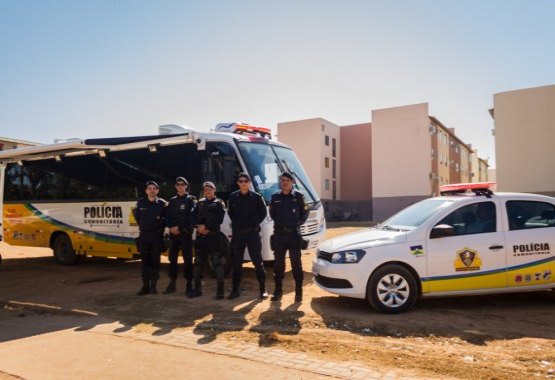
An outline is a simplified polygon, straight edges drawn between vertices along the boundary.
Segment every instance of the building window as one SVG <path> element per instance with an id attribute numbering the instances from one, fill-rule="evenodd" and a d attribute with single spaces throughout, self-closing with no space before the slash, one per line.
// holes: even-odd
<path id="1" fill-rule="evenodd" d="M 332 160 L 332 178 L 335 179 L 336 179 L 336 160 L 334 160 L 336 159 Z"/>
<path id="2" fill-rule="evenodd" d="M 330 164 L 329 166 L 329 158 L 327 157 L 325 157 L 325 168 L 329 168 Z"/>
<path id="3" fill-rule="evenodd" d="M 330 190 L 330 183 L 329 179 L 325 179 L 325 190 Z"/>
<path id="4" fill-rule="evenodd" d="M 321 131 L 325 131 L 325 125 L 323 124 L 321 124 Z"/>
<path id="5" fill-rule="evenodd" d="M 328 146 L 329 146 L 329 136 L 327 135 L 325 135 L 325 145 Z"/>
<path id="6" fill-rule="evenodd" d="M 337 144 L 337 142 L 335 138 L 332 138 L 331 141 L 331 155 L 334 157 L 336 157 L 336 151 L 335 151 Z"/>

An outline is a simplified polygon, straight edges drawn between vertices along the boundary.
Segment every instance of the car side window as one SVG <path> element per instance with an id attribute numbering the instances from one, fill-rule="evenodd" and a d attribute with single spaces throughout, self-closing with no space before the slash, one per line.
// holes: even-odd
<path id="1" fill-rule="evenodd" d="M 508 201 L 506 205 L 509 223 L 509 230 L 517 230 L 537 228 L 555 227 L 555 205 L 546 202 L 530 201 Z"/>
<path id="2" fill-rule="evenodd" d="M 496 230 L 496 211 L 495 202 L 487 201 L 464 206 L 452 212 L 435 225 L 447 225 L 453 227 L 453 232 L 452 236 L 457 236 L 473 234 L 495 232 Z"/>

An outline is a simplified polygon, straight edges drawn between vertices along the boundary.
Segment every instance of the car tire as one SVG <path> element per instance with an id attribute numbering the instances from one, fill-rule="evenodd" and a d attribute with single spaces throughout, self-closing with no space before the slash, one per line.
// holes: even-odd
<path id="1" fill-rule="evenodd" d="M 67 234 L 59 234 L 55 239 L 52 246 L 54 256 L 57 263 L 59 264 L 68 266 L 77 264 L 79 260 L 79 254 L 78 256 L 72 246 L 71 240 Z"/>
<path id="2" fill-rule="evenodd" d="M 372 308 L 378 312 L 388 314 L 395 314 L 407 311 L 413 307 L 417 299 L 418 293 L 418 285 L 412 273 L 407 269 L 399 265 L 394 264 L 390 264 L 379 268 L 373 273 L 369 280 L 367 287 L 367 298 Z"/>

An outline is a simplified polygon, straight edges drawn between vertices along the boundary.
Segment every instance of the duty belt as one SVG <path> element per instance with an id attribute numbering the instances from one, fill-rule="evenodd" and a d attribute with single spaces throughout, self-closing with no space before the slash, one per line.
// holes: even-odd
<path id="1" fill-rule="evenodd" d="M 295 233 L 297 232 L 297 228 L 285 227 L 278 227 L 274 226 L 274 230 L 275 232 L 286 233 Z"/>
<path id="2" fill-rule="evenodd" d="M 244 234 L 251 233 L 256 231 L 256 227 L 251 227 L 249 228 L 237 229 L 233 229 L 232 232 L 234 234 Z"/>

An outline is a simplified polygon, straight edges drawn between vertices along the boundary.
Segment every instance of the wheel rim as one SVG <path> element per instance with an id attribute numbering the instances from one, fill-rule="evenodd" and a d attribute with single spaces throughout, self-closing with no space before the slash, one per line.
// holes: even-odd
<path id="1" fill-rule="evenodd" d="M 377 286 L 377 296 L 381 303 L 387 307 L 394 308 L 400 307 L 406 303 L 410 294 L 410 287 L 405 278 L 397 274 L 387 274 L 380 279 Z"/>

